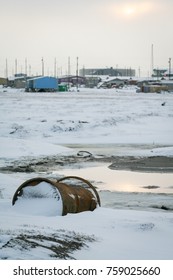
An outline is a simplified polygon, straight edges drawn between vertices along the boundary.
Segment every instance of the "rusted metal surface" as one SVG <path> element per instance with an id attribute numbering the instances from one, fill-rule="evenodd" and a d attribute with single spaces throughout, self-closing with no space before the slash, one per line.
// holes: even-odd
<path id="1" fill-rule="evenodd" d="M 74 176 L 68 176 L 62 178 L 58 180 L 54 179 L 50 179 L 39 177 L 31 179 L 26 181 L 21 185 L 18 188 L 14 194 L 12 201 L 12 205 L 14 205 L 19 197 L 22 196 L 24 188 L 30 186 L 31 188 L 41 183 L 41 182 L 45 182 L 58 189 L 59 192 L 61 196 L 62 202 L 62 215 L 66 215 L 68 213 L 77 213 L 85 211 L 93 211 L 96 207 L 101 205 L 100 200 L 98 193 L 93 185 L 88 181 L 80 177 Z M 77 180 L 79 184 L 72 184 L 71 182 L 67 183 L 61 182 L 64 181 L 73 180 Z"/>

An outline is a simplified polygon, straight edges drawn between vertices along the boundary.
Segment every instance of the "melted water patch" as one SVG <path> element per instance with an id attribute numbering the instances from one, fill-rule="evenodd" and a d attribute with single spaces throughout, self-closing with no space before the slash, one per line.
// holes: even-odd
<path id="1" fill-rule="evenodd" d="M 113 170 L 109 169 L 106 164 L 98 166 L 89 166 L 81 168 L 63 169 L 64 176 L 69 176 L 73 175 L 78 176 L 85 178 L 93 183 L 97 188 L 101 190 L 105 190 L 123 192 L 141 192 L 164 193 L 168 193 L 173 194 L 173 173 L 157 173 L 137 172 L 131 171 Z"/>
<path id="2" fill-rule="evenodd" d="M 103 207 L 119 209 L 132 209 L 141 210 L 158 211 L 173 210 L 173 173 L 143 173 L 139 172 L 129 171 L 112 170 L 108 168 L 109 165 L 103 164 L 99 166 L 88 166 L 83 168 L 79 167 L 71 169 L 63 169 L 63 176 L 70 176 L 74 175 L 82 177 L 88 180 L 96 187 L 99 194 L 101 200 L 101 204 Z M 56 176 L 56 171 L 54 173 Z"/>

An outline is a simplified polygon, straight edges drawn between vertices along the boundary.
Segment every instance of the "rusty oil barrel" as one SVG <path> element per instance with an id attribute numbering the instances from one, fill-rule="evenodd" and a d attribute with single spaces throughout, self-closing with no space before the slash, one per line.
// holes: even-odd
<path id="1" fill-rule="evenodd" d="M 29 187 L 33 187 L 38 185 L 43 182 L 45 182 L 49 184 L 58 191 L 61 197 L 62 203 L 62 216 L 63 216 L 69 213 L 77 213 L 85 211 L 94 211 L 97 206 L 101 206 L 100 199 L 95 187 L 87 180 L 77 176 L 69 176 L 58 179 L 53 179 L 55 178 L 50 179 L 39 177 L 33 178 L 26 181 L 18 187 L 18 188 L 14 194 L 12 201 L 12 205 L 14 205 L 17 201 L 19 197 L 22 197 L 24 189 L 25 188 L 29 186 Z M 76 180 L 80 183 L 78 185 L 70 183 L 66 183 L 63 181 L 67 181 L 69 180 Z"/>

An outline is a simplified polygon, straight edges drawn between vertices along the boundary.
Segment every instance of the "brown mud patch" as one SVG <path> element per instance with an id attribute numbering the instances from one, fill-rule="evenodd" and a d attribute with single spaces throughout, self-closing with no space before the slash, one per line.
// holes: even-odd
<path id="1" fill-rule="evenodd" d="M 133 157 L 117 157 L 109 167 L 110 169 L 121 170 L 126 170 L 144 172 L 156 172 L 163 173 L 161 172 L 172 173 L 173 171 L 173 157 L 157 156 L 153 156 L 151 157 L 143 157 L 139 158 Z"/>
<path id="2" fill-rule="evenodd" d="M 31 173 L 34 172 L 44 172 L 48 173 L 55 169 L 61 169 L 61 170 L 67 166 L 70 166 L 70 168 L 76 167 L 76 164 L 83 167 L 87 163 L 110 163 L 109 168 L 113 170 L 123 170 L 145 172 L 172 173 L 173 173 L 173 157 L 159 156 L 145 157 L 123 156 L 102 155 L 98 155 L 94 156 L 86 151 L 79 151 L 76 155 L 60 156 L 51 156 L 36 158 L 25 158 L 18 160 L 16 160 L 5 166 L 0 167 L 0 172 L 6 173 L 13 172 Z"/>

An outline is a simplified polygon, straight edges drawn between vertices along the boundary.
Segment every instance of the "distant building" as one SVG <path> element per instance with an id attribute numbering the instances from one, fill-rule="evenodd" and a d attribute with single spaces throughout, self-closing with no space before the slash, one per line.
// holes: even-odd
<path id="1" fill-rule="evenodd" d="M 80 85 L 85 85 L 86 81 L 85 77 L 81 76 L 72 75 L 69 75 L 61 77 L 58 79 L 59 83 L 70 84 L 73 86 L 76 86 L 77 84 Z"/>
<path id="2" fill-rule="evenodd" d="M 5 78 L 0 77 L 0 85 L 5 86 L 7 86 L 7 79 Z"/>
<path id="3" fill-rule="evenodd" d="M 122 79 L 114 77 L 115 78 L 111 78 L 107 79 L 99 84 L 98 87 L 99 88 L 116 88 L 123 87 L 126 83 L 127 85 L 127 81 L 124 79 Z"/>
<path id="4" fill-rule="evenodd" d="M 86 78 L 86 82 L 85 86 L 89 88 L 93 88 L 98 86 L 98 84 L 103 80 L 98 76 L 86 76 L 88 77 L 84 77 Z"/>
<path id="5" fill-rule="evenodd" d="M 39 76 L 41 77 L 32 78 L 27 80 L 26 85 L 26 91 L 40 92 L 43 91 L 57 91 L 58 89 L 58 82 L 57 78 L 53 77 L 43 76 Z"/>
<path id="6" fill-rule="evenodd" d="M 152 77 L 161 77 L 165 76 L 167 69 L 153 69 L 153 72 Z"/>
<path id="7" fill-rule="evenodd" d="M 141 91 L 145 93 L 160 93 L 166 91 L 168 91 L 168 87 L 169 86 L 160 84 L 156 85 L 157 84 L 153 85 L 155 84 L 151 85 L 153 84 L 149 85 L 146 85 L 142 86 Z"/>
<path id="8" fill-rule="evenodd" d="M 89 75 L 93 76 L 97 75 L 100 76 L 104 75 L 111 76 L 117 76 L 134 77 L 135 75 L 135 70 L 131 68 L 128 68 L 122 69 L 110 67 L 111 68 L 90 68 L 88 69 L 84 68 L 79 70 L 80 75 L 83 76 Z"/>
<path id="9" fill-rule="evenodd" d="M 17 74 L 13 76 L 8 78 L 7 82 L 8 86 L 16 88 L 25 88 L 26 82 L 26 75 L 22 74 L 17 75 Z"/>
<path id="10" fill-rule="evenodd" d="M 166 70 L 165 74 L 164 72 L 164 77 L 173 78 L 173 69 L 169 69 L 171 70 Z"/>
<path id="11" fill-rule="evenodd" d="M 14 74 L 14 77 L 17 78 L 26 78 L 28 76 L 26 74 L 22 73 L 21 73 Z"/>
<path id="12" fill-rule="evenodd" d="M 173 80 L 161 80 L 161 83 L 162 85 L 167 87 L 168 89 L 168 91 L 172 92 L 173 90 Z"/>
<path id="13" fill-rule="evenodd" d="M 157 78 L 161 77 L 166 78 L 166 77 L 171 78 L 173 77 L 173 69 L 161 69 L 157 68 L 159 69 L 153 69 L 153 72 L 152 77 L 157 77 Z"/>

